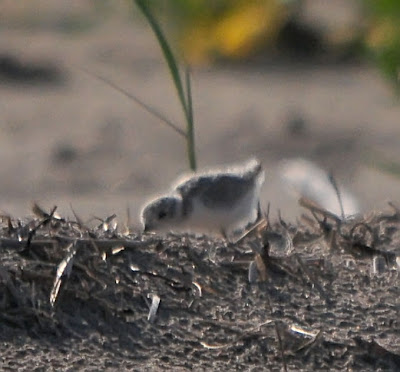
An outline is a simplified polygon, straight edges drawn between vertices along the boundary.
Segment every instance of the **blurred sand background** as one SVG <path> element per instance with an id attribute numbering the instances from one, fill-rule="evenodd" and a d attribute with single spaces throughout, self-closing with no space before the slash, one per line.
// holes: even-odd
<path id="1" fill-rule="evenodd" d="M 79 1 L 60 1 L 50 5 L 45 1 L 36 1 L 28 18 L 26 9 L 20 9 L 11 1 L 3 1 L 1 5 L 0 55 L 12 55 L 24 63 L 54 68 L 56 81 L 27 83 L 0 76 L 0 211 L 20 217 L 30 214 L 30 205 L 34 200 L 47 209 L 57 204 L 60 215 L 71 215 L 70 204 L 84 220 L 94 216 L 105 217 L 114 213 L 125 219 L 127 206 L 136 222 L 142 203 L 169 186 L 179 174 L 188 170 L 185 142 L 176 134 L 115 90 L 83 72 L 81 68 L 100 74 L 154 106 L 184 127 L 183 119 L 171 80 L 155 38 L 145 23 L 134 21 L 126 15 L 126 9 L 114 10 L 103 19 L 97 14 L 96 25 L 80 31 L 71 31 L 67 20 L 78 13 L 91 15 L 92 7 Z M 299 213 L 296 199 L 285 192 L 277 175 L 279 162 L 287 157 L 305 157 L 334 172 L 338 183 L 347 187 L 359 200 L 364 211 L 385 206 L 387 200 L 399 200 L 400 180 L 369 166 L 366 158 L 375 153 L 382 153 L 389 159 L 400 160 L 399 134 L 400 106 L 388 84 L 375 67 L 364 62 L 301 62 L 288 58 L 266 58 L 260 60 L 195 68 L 193 72 L 193 88 L 198 164 L 202 167 L 245 160 L 252 155 L 260 158 L 266 169 L 266 181 L 262 194 L 263 206 L 270 202 L 273 218 L 279 208 L 283 217 L 293 220 Z M 306 17 L 325 27 L 351 21 L 358 16 L 354 11 L 354 3 L 346 1 L 310 1 Z M 300 133 L 292 129 L 296 122 L 302 122 Z"/>

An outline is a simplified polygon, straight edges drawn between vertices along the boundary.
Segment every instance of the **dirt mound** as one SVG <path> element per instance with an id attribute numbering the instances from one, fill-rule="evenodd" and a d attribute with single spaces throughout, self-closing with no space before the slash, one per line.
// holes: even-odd
<path id="1" fill-rule="evenodd" d="M 400 369 L 399 319 L 400 291 L 398 285 L 398 268 L 400 212 L 393 206 L 393 212 L 376 214 L 343 222 L 333 216 L 309 207 L 315 217 L 306 217 L 296 226 L 286 225 L 284 221 L 264 224 L 235 244 L 205 237 L 170 235 L 161 237 L 131 235 L 118 225 L 114 216 L 100 222 L 99 226 L 88 228 L 79 221 L 69 221 L 36 208 L 37 218 L 21 220 L 4 217 L 1 230 L 0 293 L 0 337 L 3 346 L 0 353 L 3 370 L 122 370 L 131 369 L 150 370 L 219 370 L 351 370 Z"/>

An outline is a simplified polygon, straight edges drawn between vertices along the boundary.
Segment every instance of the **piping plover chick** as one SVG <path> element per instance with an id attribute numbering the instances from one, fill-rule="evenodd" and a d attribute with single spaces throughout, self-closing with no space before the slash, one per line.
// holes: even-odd
<path id="1" fill-rule="evenodd" d="M 217 169 L 188 176 L 178 181 L 169 194 L 163 195 L 147 204 L 143 209 L 141 215 L 145 231 L 175 231 L 184 232 L 219 233 L 226 237 L 238 230 L 243 229 L 249 224 L 255 222 L 259 216 L 259 195 L 264 179 L 264 172 L 259 161 L 254 158 L 245 163 L 222 169 Z"/>

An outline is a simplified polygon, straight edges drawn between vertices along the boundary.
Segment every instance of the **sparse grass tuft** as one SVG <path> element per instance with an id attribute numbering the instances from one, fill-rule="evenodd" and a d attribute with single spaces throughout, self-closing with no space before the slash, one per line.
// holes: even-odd
<path id="1" fill-rule="evenodd" d="M 186 124 L 186 128 L 187 150 L 190 169 L 195 171 L 197 166 L 196 165 L 195 142 L 194 133 L 194 122 L 192 104 L 190 76 L 189 68 L 186 68 L 183 82 L 179 69 L 177 60 L 158 22 L 152 13 L 148 5 L 146 0 L 134 0 L 137 6 L 145 17 L 152 29 L 157 39 L 162 51 L 172 77 L 185 118 Z"/>

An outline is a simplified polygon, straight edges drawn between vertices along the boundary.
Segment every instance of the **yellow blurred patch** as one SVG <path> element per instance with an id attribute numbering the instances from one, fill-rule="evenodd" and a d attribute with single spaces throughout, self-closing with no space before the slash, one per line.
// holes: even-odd
<path id="1" fill-rule="evenodd" d="M 287 18 L 288 13 L 285 5 L 280 0 L 249 0 L 243 1 L 235 2 L 233 7 L 231 7 L 216 19 L 202 19 L 199 21 L 194 21 L 184 32 L 181 41 L 182 49 L 186 60 L 190 63 L 195 64 L 209 62 L 217 55 L 223 56 L 229 58 L 242 58 L 246 57 L 262 44 L 273 42 L 282 26 Z"/>
<path id="2" fill-rule="evenodd" d="M 387 18 L 385 19 L 381 19 L 377 21 L 371 26 L 366 38 L 366 42 L 368 46 L 374 49 L 377 48 L 382 48 L 390 46 L 394 43 L 400 39 L 400 24 L 391 18 Z"/>

